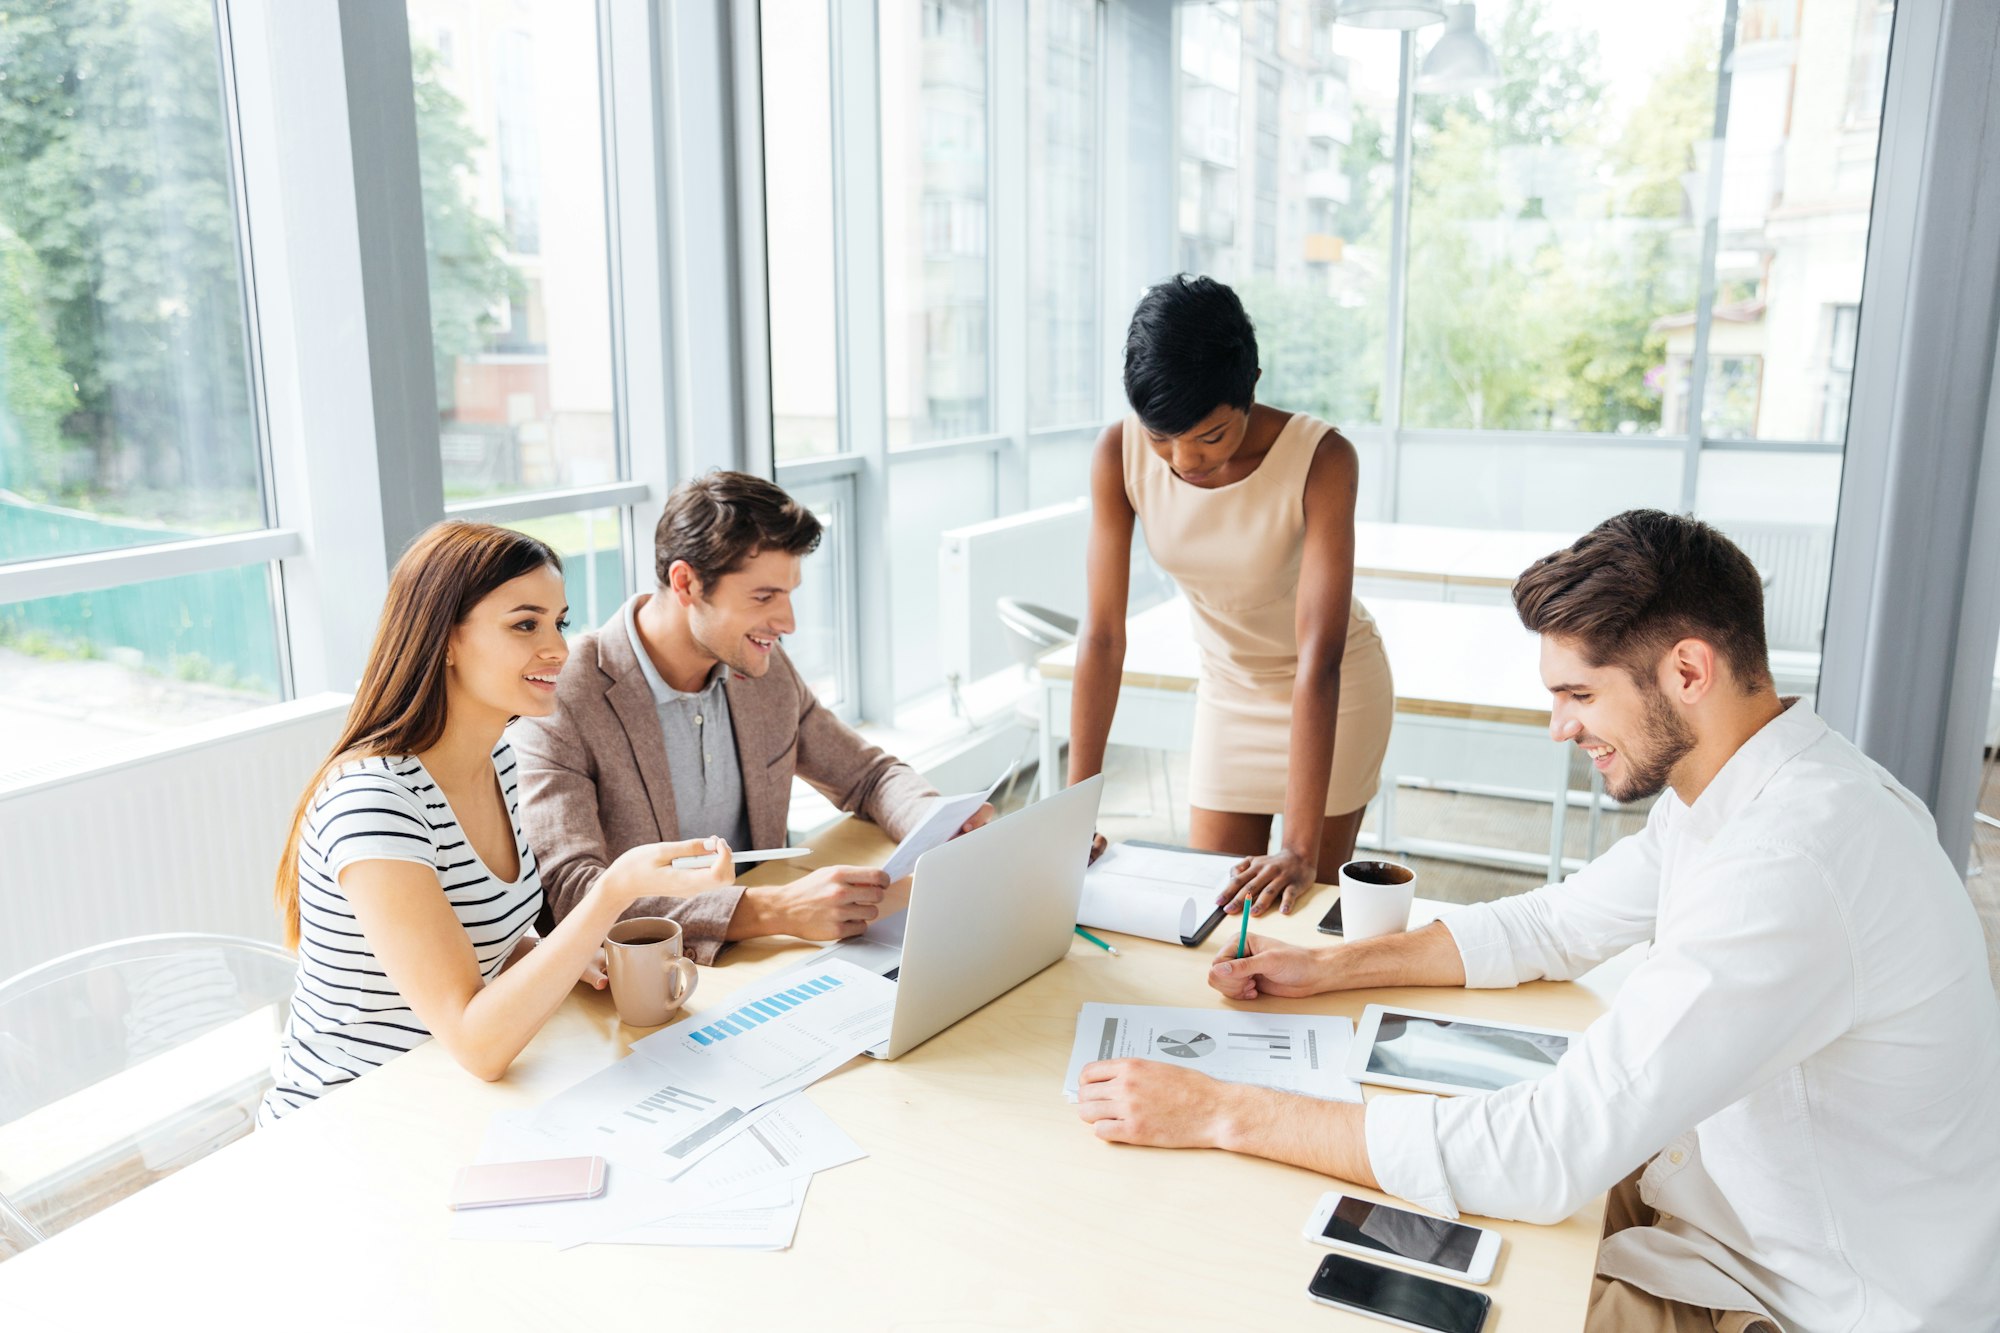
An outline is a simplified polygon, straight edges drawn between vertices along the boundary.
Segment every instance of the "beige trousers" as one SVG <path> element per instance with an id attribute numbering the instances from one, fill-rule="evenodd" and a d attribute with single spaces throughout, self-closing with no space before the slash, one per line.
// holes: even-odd
<path id="1" fill-rule="evenodd" d="M 1705 1309 L 1660 1297 L 1623 1281 L 1599 1275 L 1595 1278 L 1584 1333 L 1781 1333 L 1769 1321 L 1751 1312 Z M 1654 1225 L 1658 1216 L 1639 1197 L 1639 1171 L 1635 1171 L 1608 1193 L 1604 1234 L 1608 1236 L 1632 1226 Z"/>

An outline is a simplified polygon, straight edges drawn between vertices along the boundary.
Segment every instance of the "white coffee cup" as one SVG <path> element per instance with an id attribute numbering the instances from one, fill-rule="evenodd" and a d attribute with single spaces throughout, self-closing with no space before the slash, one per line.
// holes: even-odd
<path id="1" fill-rule="evenodd" d="M 1416 875 L 1409 867 L 1397 862 L 1380 860 L 1355 860 L 1342 865 L 1339 874 L 1343 935 L 1349 942 L 1404 932 L 1407 928 L 1415 893 Z"/>

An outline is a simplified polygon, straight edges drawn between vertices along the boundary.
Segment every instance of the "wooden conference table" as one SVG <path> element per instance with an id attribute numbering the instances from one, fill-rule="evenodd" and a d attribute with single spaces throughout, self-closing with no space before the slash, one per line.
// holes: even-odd
<path id="1" fill-rule="evenodd" d="M 1060 1093 L 1079 1006 L 1088 1000 L 1230 1008 L 1203 980 L 1210 952 L 1115 936 L 1123 955 L 1114 958 L 1079 939 L 1066 958 L 892 1064 L 859 1059 L 813 1087 L 810 1096 L 871 1155 L 814 1179 L 793 1248 L 783 1253 L 595 1245 L 572 1249 L 451 1239 L 446 1197 L 456 1170 L 473 1159 L 494 1112 L 529 1108 L 621 1056 L 644 1031 L 621 1026 L 607 995 L 578 989 L 500 1082 L 486 1084 L 459 1070 L 435 1041 L 0 1265 L 0 1328 L 94 1330 L 196 1320 L 212 1328 L 368 1326 L 387 1329 L 744 1328 L 1379 1328 L 1380 1324 L 1308 1303 L 1303 1291 L 1324 1250 L 1300 1239 L 1300 1227 L 1329 1181 L 1304 1170 L 1218 1152 L 1157 1150 L 1099 1143 Z M 1548 1333 L 1582 1326 L 1604 1209 L 1601 1197 L 1557 1227 L 1495 1222 L 1506 1237 L 1490 1292 L 1498 1333 Z M 1596 1016 L 1615 981 L 1616 963 L 1578 984 L 1539 983 L 1508 992 L 1372 991 L 1276 1003 L 1273 1008 L 1358 1016 L 1366 1002 L 1400 1003 L 1579 1029 Z M 774 941 L 732 947 L 723 967 L 704 969 L 693 1011 L 721 1006 L 734 988 L 804 956 L 806 944 Z M 889 844 L 873 826 L 849 820 L 815 841 L 809 864 L 880 861 Z M 1254 928 L 1310 942 L 1326 889 L 1304 911 Z M 760 867 L 758 877 L 778 882 L 803 871 L 794 863 Z"/>
<path id="2" fill-rule="evenodd" d="M 1540 678 L 1538 641 L 1508 608 L 1434 600 L 1377 598 L 1364 602 L 1378 627 L 1394 673 L 1396 715 L 1383 771 L 1380 830 L 1371 842 L 1399 852 L 1513 865 L 1544 872 L 1552 882 L 1583 862 L 1564 856 L 1572 747 L 1550 742 L 1551 699 Z M 1110 743 L 1181 752 L 1191 749 L 1199 660 L 1185 599 L 1175 598 L 1134 615 L 1127 623 L 1127 646 Z M 1402 836 L 1395 825 L 1396 777 L 1419 776 L 1502 790 L 1528 790 L 1551 804 L 1547 855 Z M 1038 668 L 1041 699 L 1040 770 L 1043 793 L 1062 784 L 1064 770 L 1059 743 L 1069 735 L 1077 647 L 1073 644 L 1042 657 Z"/>

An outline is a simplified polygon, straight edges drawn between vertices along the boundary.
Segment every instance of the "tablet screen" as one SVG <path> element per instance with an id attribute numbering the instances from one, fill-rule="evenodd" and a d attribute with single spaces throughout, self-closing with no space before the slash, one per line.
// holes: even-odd
<path id="1" fill-rule="evenodd" d="M 1371 1073 L 1494 1091 L 1542 1075 L 1554 1067 L 1568 1048 L 1568 1036 L 1495 1028 L 1468 1021 L 1443 1020 L 1391 1011 L 1382 1016 L 1366 1069 Z"/>

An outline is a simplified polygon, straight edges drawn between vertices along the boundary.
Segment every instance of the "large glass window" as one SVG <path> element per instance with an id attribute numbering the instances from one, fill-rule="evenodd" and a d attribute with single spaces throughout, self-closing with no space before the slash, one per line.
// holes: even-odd
<path id="1" fill-rule="evenodd" d="M 1353 428 L 1380 420 L 1393 184 L 1392 152 L 1397 93 L 1397 34 L 1338 26 L 1329 7 L 1232 2 L 1189 4 L 1180 9 L 1179 76 L 1178 255 L 1183 270 L 1209 274 L 1234 285 L 1256 325 L 1265 374 L 1257 390 L 1262 400 Z M 1237 166 L 1245 144 L 1250 145 L 1248 182 Z M 1246 45 L 1245 27 L 1258 35 Z"/>
<path id="2" fill-rule="evenodd" d="M 445 494 L 449 502 L 608 483 L 620 476 L 614 413 L 601 97 L 596 26 L 587 10 L 561 0 L 408 0 Z"/>
<path id="3" fill-rule="evenodd" d="M 1416 97 L 1408 274 L 1408 331 L 1404 367 L 1405 422 L 1416 427 L 1652 434 L 1662 430 L 1663 364 L 1678 324 L 1692 326 L 1705 203 L 1692 169 L 1713 135 L 1720 25 L 1710 0 L 1667 0 L 1621 17 L 1608 8 L 1587 19 L 1550 0 L 1484 0 L 1477 9 L 1480 30 L 1499 60 L 1500 84 L 1486 93 Z M 1729 392 L 1739 395 L 1755 370 L 1739 358 Z"/>
<path id="4" fill-rule="evenodd" d="M 839 362 L 836 354 L 833 162 L 831 107 L 829 9 L 827 0 L 763 0 L 760 11 L 764 138 L 765 212 L 773 445 L 779 463 L 835 453 L 839 448 Z"/>
<path id="5" fill-rule="evenodd" d="M 142 737 L 206 722 L 280 700 L 283 684 L 269 565 L 260 564 L 0 605 L 0 737 L 0 781 L 53 760 L 71 760 Z"/>
<path id="6" fill-rule="evenodd" d="M 1099 414 L 1098 375 L 1102 359 L 1096 315 L 1099 178 L 1097 155 L 1097 5 L 1094 0 L 1029 0 L 1028 19 L 1030 60 L 1028 166 L 1029 222 L 1029 424 L 1031 429 L 1085 423 Z"/>
<path id="7" fill-rule="evenodd" d="M 1719 183 L 1708 180 L 1709 154 L 1696 161 L 1695 184 L 1718 195 L 1717 297 L 1709 336 L 1701 429 L 1710 438 L 1843 442 L 1874 176 L 1892 5 L 1878 0 L 1809 0 L 1803 6 L 1771 0 L 1741 0 L 1730 70 L 1729 104 Z M 1691 311 L 1674 320 L 1667 332 L 1672 429 L 1686 429 L 1695 329 Z"/>
<path id="8" fill-rule="evenodd" d="M 266 516 L 244 330 L 244 288 L 214 21 L 209 5 L 191 0 L 143 0 L 107 7 L 0 0 L 0 560 L 24 560 L 262 528 Z"/>
<path id="9" fill-rule="evenodd" d="M 987 128 L 988 15 L 985 0 L 883 0 L 880 10 L 881 145 L 888 444 L 892 447 L 984 433 L 991 428 L 989 325 L 989 162 Z"/>
<path id="10" fill-rule="evenodd" d="M 603 625 L 621 605 L 626 595 L 622 533 L 624 510 L 602 509 L 515 522 L 508 526 L 550 544 L 562 560 L 571 634 Z"/>
<path id="11" fill-rule="evenodd" d="M 1430 93 L 1421 74 L 1445 27 L 1384 34 L 1340 25 L 1337 6 L 1278 0 L 1183 0 L 1175 5 L 1175 265 L 1230 281 L 1258 324 L 1264 402 L 1313 411 L 1350 430 L 1362 452 L 1361 597 L 1388 610 L 1412 601 L 1505 602 L 1507 580 L 1530 559 L 1626 507 L 1693 510 L 1741 544 L 1764 576 L 1768 631 L 1780 690 L 1811 694 L 1817 675 L 1856 341 L 1893 0 L 1673 0 L 1637 7 L 1564 0 L 1479 0 L 1473 18 L 1499 76 L 1470 91 Z M 1469 737 L 1462 760 L 1452 756 L 1399 806 L 1404 835 L 1489 819 L 1520 826 L 1508 844 L 1516 861 L 1549 838 L 1550 797 L 1526 820 L 1510 802 L 1547 785 L 1545 775 L 1489 767 Z M 1397 191 L 1410 200 L 1398 234 Z"/>
<path id="12" fill-rule="evenodd" d="M 267 526 L 268 514 L 245 329 L 244 282 L 227 118 L 212 7 L 194 0 L 139 0 L 110 7 L 0 1 L 0 565 L 239 533 Z M 268 564 L 0 604 L 0 771 L 85 752 L 116 740 L 215 717 L 279 698 L 283 691 Z"/>
<path id="13" fill-rule="evenodd" d="M 849 604 L 854 576 L 854 542 L 851 534 L 852 490 L 845 481 L 826 485 L 792 488 L 793 497 L 811 508 L 823 525 L 820 547 L 803 562 L 800 586 L 791 599 L 797 628 L 784 647 L 803 679 L 825 706 L 847 715 L 853 712 L 851 614 Z"/>

